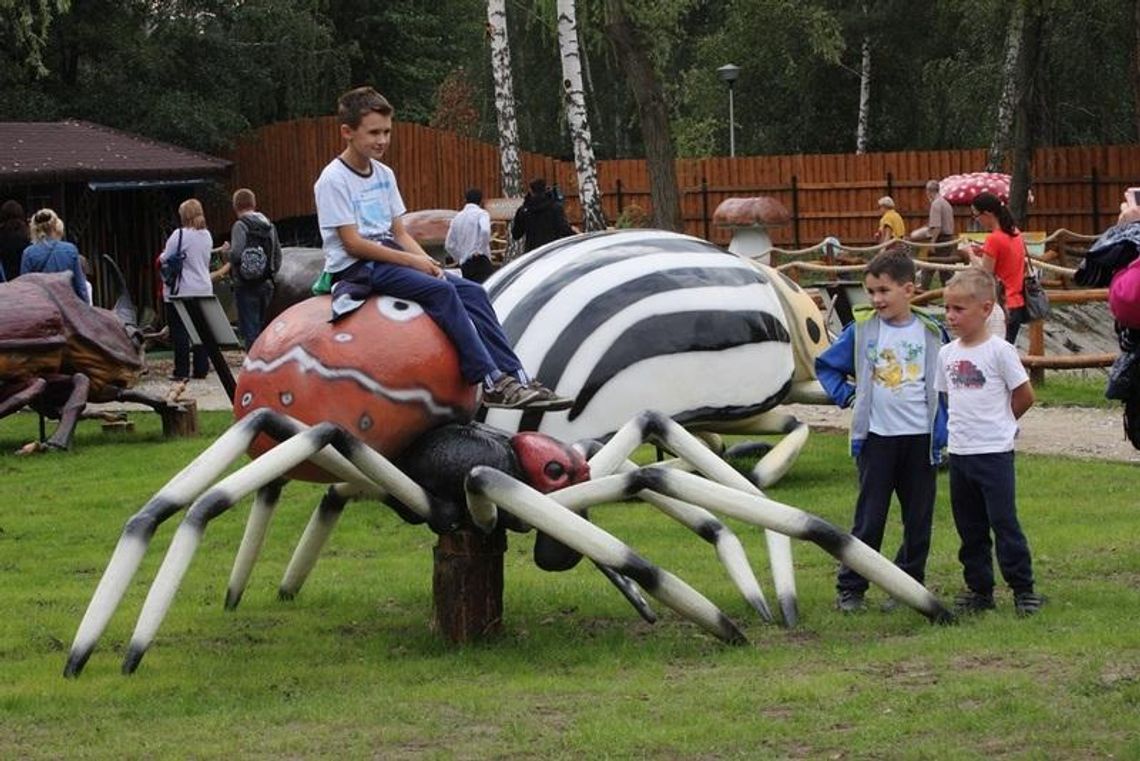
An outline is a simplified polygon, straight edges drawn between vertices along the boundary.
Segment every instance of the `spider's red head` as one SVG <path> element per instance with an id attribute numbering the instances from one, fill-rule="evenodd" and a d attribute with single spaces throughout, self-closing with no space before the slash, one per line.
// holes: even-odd
<path id="1" fill-rule="evenodd" d="M 524 432 L 511 437 L 511 444 L 522 470 L 524 479 L 530 486 L 543 493 L 548 493 L 589 479 L 589 467 L 585 457 L 579 449 L 537 432 Z"/>

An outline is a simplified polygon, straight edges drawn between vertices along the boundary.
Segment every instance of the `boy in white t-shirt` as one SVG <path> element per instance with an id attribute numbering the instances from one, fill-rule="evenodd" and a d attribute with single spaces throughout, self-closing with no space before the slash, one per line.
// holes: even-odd
<path id="1" fill-rule="evenodd" d="M 483 287 L 443 270 L 407 232 L 400 217 L 406 212 L 392 169 L 379 161 L 389 146 L 394 111 L 389 102 L 372 87 L 360 87 L 343 94 L 338 101 L 338 122 L 347 147 L 323 170 L 314 188 L 325 259 L 325 273 L 331 276 L 334 320 L 358 308 L 370 294 L 377 293 L 417 302 L 448 336 L 458 351 L 462 376 L 472 384 L 483 383 L 482 404 L 491 407 L 555 410 L 570 408 L 574 400 L 559 396 L 527 376 L 506 337 Z"/>
<path id="2" fill-rule="evenodd" d="M 855 457 L 860 479 L 852 535 L 878 551 L 883 539 L 892 493 L 899 497 L 904 538 L 893 562 L 922 584 L 931 540 L 937 469 L 946 441 L 946 406 L 933 386 L 938 351 L 948 338 L 939 322 L 924 311 L 909 305 L 915 290 L 915 267 L 913 261 L 901 253 L 881 252 L 868 263 L 864 281 L 872 306 L 855 307 L 853 320 L 816 362 L 817 377 L 839 407 L 852 407 L 851 452 Z M 846 614 L 862 610 L 868 582 L 853 570 L 841 565 L 837 579 L 837 608 Z M 882 608 L 889 611 L 896 605 L 892 598 Z"/>
<path id="3" fill-rule="evenodd" d="M 941 349 L 935 386 L 948 394 L 951 509 L 961 542 L 959 556 L 967 589 L 955 599 L 958 612 L 973 613 L 994 609 L 994 550 L 1003 577 L 1013 591 L 1015 611 L 1020 615 L 1036 614 L 1046 599 L 1035 593 L 1030 549 L 1017 517 L 1015 495 L 1014 444 L 1018 420 L 1035 402 L 1033 390 L 1016 349 L 1001 337 L 991 335 L 985 324 L 994 304 L 995 280 L 981 268 L 970 268 L 957 273 L 946 286 L 944 296 L 948 326 L 958 338 Z"/>

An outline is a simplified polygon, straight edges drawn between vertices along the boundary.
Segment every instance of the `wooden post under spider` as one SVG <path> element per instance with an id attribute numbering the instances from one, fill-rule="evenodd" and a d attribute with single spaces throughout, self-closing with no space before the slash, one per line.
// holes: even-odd
<path id="1" fill-rule="evenodd" d="M 504 577 L 504 556 L 507 544 L 505 530 L 497 529 L 489 534 L 468 528 L 439 536 L 433 551 L 433 629 L 453 643 L 460 644 L 481 640 L 500 632 L 502 624 Z"/>

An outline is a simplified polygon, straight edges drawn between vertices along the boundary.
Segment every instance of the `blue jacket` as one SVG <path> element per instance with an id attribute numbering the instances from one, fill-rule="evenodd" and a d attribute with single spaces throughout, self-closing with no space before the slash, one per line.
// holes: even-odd
<path id="1" fill-rule="evenodd" d="M 844 408 L 854 405 L 850 432 L 851 454 L 857 456 L 869 432 L 872 384 L 869 380 L 868 345 L 878 338 L 881 321 L 869 305 L 861 305 L 854 308 L 854 319 L 843 331 L 833 344 L 815 360 L 816 376 L 836 405 Z M 939 349 L 950 339 L 942 325 L 925 310 L 913 307 L 912 311 L 926 329 L 925 364 L 925 383 L 931 440 L 930 463 L 939 464 L 948 439 L 946 396 L 935 391 L 934 387 Z"/>
<path id="2" fill-rule="evenodd" d="M 81 300 L 87 301 L 86 280 L 79 259 L 79 252 L 75 245 L 67 241 L 48 239 L 28 246 L 22 254 L 20 275 L 32 272 L 69 272 L 72 277 L 72 287 Z"/>

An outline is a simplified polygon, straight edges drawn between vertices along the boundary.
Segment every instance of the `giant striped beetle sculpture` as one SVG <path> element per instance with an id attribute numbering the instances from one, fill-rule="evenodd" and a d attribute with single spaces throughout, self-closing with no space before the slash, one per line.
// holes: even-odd
<path id="1" fill-rule="evenodd" d="M 772 617 L 738 538 L 713 514 L 719 513 L 768 529 L 781 571 L 791 578 L 787 536 L 810 540 L 933 621 L 952 616 L 936 597 L 874 550 L 822 519 L 766 498 L 754 482 L 736 471 L 674 419 L 675 410 L 636 413 L 585 461 L 582 452 L 541 433 L 506 434 L 491 426 L 466 422 L 475 409 L 475 392 L 460 379 L 455 351 L 417 305 L 381 296 L 340 322 L 328 324 L 328 297 L 304 301 L 278 316 L 249 351 L 235 394 L 236 424 L 174 478 L 127 523 L 76 634 L 64 672 L 68 677 L 80 674 L 125 593 L 159 524 L 187 508 L 146 599 L 123 663 L 124 672 L 134 672 L 153 640 L 209 523 L 250 494 L 256 495 L 226 593 L 227 609 L 239 603 L 287 478 L 334 482 L 314 514 L 282 579 L 278 594 L 289 599 L 300 590 L 349 498 L 379 498 L 410 523 L 426 523 L 437 533 L 471 525 L 485 531 L 536 529 L 535 559 L 544 570 L 565 570 L 586 555 L 608 576 L 646 619 L 654 619 L 641 590 L 726 642 L 745 641 L 737 625 L 701 593 L 583 517 L 591 505 L 638 497 L 710 541 L 744 599 L 766 619 Z M 720 410 L 740 408 L 752 426 L 796 387 L 792 345 L 778 297 L 768 294 L 767 310 L 739 307 L 751 337 L 771 336 L 760 350 L 760 382 L 777 367 L 776 389 L 750 405 L 727 396 Z M 772 279 L 705 243 L 711 276 L 681 266 L 685 277 L 762 293 Z M 646 440 L 674 454 L 685 467 L 634 466 L 627 457 Z M 503 286 L 520 281 L 529 265 L 557 261 L 541 248 L 520 263 L 523 275 L 501 274 Z M 794 584 L 789 595 L 776 584 L 786 621 L 795 620 Z M 713 413 L 707 403 L 687 423 L 705 417 L 731 429 L 733 417 Z M 730 355 L 750 352 L 749 341 L 719 341 Z M 228 466 L 248 450 L 256 459 L 224 478 Z M 694 240 L 677 236 L 678 251 L 690 249 Z M 667 306 L 678 302 L 675 294 L 662 299 Z M 721 306 L 733 311 L 722 293 Z"/>

